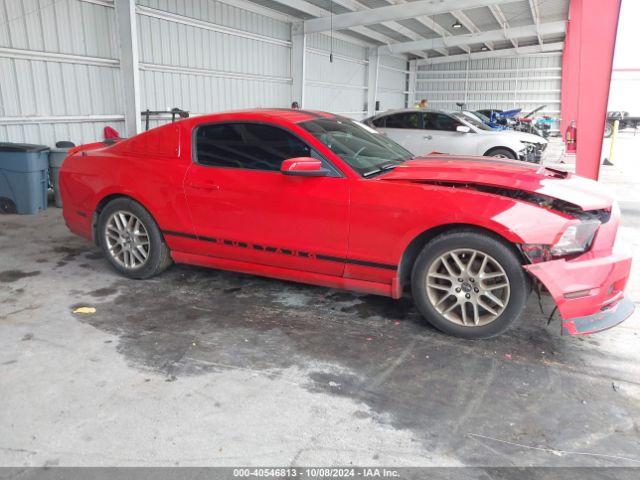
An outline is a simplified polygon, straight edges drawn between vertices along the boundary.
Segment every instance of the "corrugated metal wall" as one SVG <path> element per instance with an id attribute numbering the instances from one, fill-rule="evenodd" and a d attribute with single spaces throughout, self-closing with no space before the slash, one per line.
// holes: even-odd
<path id="1" fill-rule="evenodd" d="M 197 0 L 178 2 L 169 2 L 161 0 L 141 0 L 137 16 L 140 54 L 140 66 L 141 110 L 167 110 L 176 107 L 198 114 L 240 108 L 267 107 L 286 107 L 291 103 L 290 24 L 218 2 Z"/>
<path id="2" fill-rule="evenodd" d="M 356 118 L 363 118 L 366 114 L 367 88 L 367 73 L 368 65 L 366 48 L 333 38 L 333 62 L 330 62 L 331 40 L 329 36 L 315 33 L 307 36 L 306 53 L 307 66 L 305 82 L 306 86 L 305 97 L 305 108 L 329 111 Z"/>
<path id="3" fill-rule="evenodd" d="M 124 132 L 122 93 L 115 13 L 112 0 L 0 0 L 0 141 L 52 144 L 60 140 L 70 140 L 79 144 L 102 138 L 102 129 L 108 124 Z M 288 107 L 292 100 L 291 55 L 291 24 L 276 15 L 272 17 L 237 7 L 228 0 L 138 0 L 137 24 L 139 48 L 141 109 L 164 110 L 179 107 L 195 114 L 240 108 L 263 107 Z M 331 40 L 327 35 L 315 34 L 307 37 L 306 107 L 331 111 L 358 118 L 364 117 L 367 98 L 367 52 L 365 47 L 342 40 L 333 40 L 334 62 L 329 63 Z M 406 77 L 401 71 L 407 63 L 395 57 L 382 57 L 379 79 L 381 103 L 387 108 L 403 106 Z M 164 122 L 155 118 L 150 126 Z"/>
<path id="4" fill-rule="evenodd" d="M 59 140 L 86 141 L 101 137 L 101 131 L 107 123 L 122 129 L 122 107 L 120 99 L 120 76 L 118 66 L 114 11 L 109 6 L 78 0 L 59 0 L 54 2 L 41 0 L 0 0 L 0 141 L 42 143 L 50 145 Z"/>
<path id="5" fill-rule="evenodd" d="M 544 112 L 558 117 L 560 108 L 561 70 L 561 54 L 545 54 L 540 55 L 505 58 L 491 58 L 418 66 L 416 85 L 416 99 L 427 98 L 431 108 L 451 111 L 458 109 L 455 102 L 465 102 L 470 110 L 492 108 L 503 109 L 522 108 L 525 112 L 546 104 Z"/>
<path id="6" fill-rule="evenodd" d="M 403 108 L 407 106 L 408 95 L 407 84 L 408 76 L 407 59 L 399 57 L 382 55 L 379 62 L 378 85 L 378 93 L 377 98 L 380 103 L 380 110 L 383 111 L 391 109 Z"/>

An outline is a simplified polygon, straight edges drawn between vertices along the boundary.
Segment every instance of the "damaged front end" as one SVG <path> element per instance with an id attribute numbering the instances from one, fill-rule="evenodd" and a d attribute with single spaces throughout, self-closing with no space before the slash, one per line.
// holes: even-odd
<path id="1" fill-rule="evenodd" d="M 450 157 L 439 155 L 410 160 L 380 178 L 384 181 L 406 181 L 461 191 L 474 191 L 515 201 L 491 220 L 499 219 L 513 233 L 520 232 L 519 240 L 511 240 L 517 244 L 526 260 L 522 267 L 553 296 L 562 320 L 562 332 L 569 334 L 586 334 L 612 327 L 630 316 L 633 310 L 633 304 L 624 299 L 624 289 L 630 274 L 631 257 L 615 244 L 620 218 L 619 208 L 601 185 L 594 181 L 546 166 L 535 166 L 521 162 L 471 157 Z M 531 210 L 531 218 L 518 217 L 520 211 L 514 204 L 534 205 L 554 214 L 555 223 L 544 223 L 549 216 L 537 216 Z M 511 209 L 511 216 L 503 215 Z"/>
<path id="2" fill-rule="evenodd" d="M 614 247 L 620 219 L 619 207 L 614 203 L 608 208 L 585 210 L 569 202 L 538 193 L 509 188 L 494 186 L 440 182 L 428 182 L 442 186 L 471 189 L 530 203 L 559 213 L 569 219 L 564 230 L 560 232 L 552 242 L 541 244 L 531 244 L 523 243 L 517 246 L 528 261 L 523 267 L 541 287 L 547 290 L 554 300 L 562 320 L 562 333 L 572 335 L 590 334 L 610 328 L 622 322 L 634 312 L 634 304 L 624 296 L 624 290 L 630 274 L 631 256 Z"/>
<path id="3" fill-rule="evenodd" d="M 614 204 L 610 210 L 582 211 L 573 213 L 574 219 L 553 245 L 519 245 L 523 253 L 531 262 L 523 266 L 551 295 L 562 318 L 562 333 L 571 335 L 590 334 L 610 328 L 622 322 L 633 313 L 634 305 L 624 295 L 624 290 L 630 274 L 631 264 L 631 256 L 615 248 L 615 240 L 619 222 L 619 208 Z"/>
<path id="4" fill-rule="evenodd" d="M 584 210 L 577 206 L 567 202 L 531 192 L 506 191 L 502 188 L 501 194 L 539 205 L 574 218 L 551 244 L 520 244 L 520 249 L 530 263 L 523 266 L 552 296 L 562 319 L 562 334 L 581 335 L 593 333 L 613 327 L 628 318 L 634 312 L 634 304 L 624 296 L 624 290 L 631 270 L 631 256 L 614 248 L 620 215 L 618 206 L 614 203 L 607 209 Z"/>

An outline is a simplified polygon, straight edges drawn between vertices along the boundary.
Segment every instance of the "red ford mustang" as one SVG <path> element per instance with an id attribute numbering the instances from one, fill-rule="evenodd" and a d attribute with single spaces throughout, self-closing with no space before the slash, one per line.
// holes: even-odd
<path id="1" fill-rule="evenodd" d="M 539 282 L 550 292 L 561 315 L 564 334 L 584 334 L 611 327 L 631 315 L 634 305 L 623 296 L 631 265 L 630 257 L 615 252 L 614 243 L 619 223 L 619 208 L 594 182 L 553 169 L 506 160 L 436 155 L 418 158 L 376 131 L 349 119 L 322 112 L 272 109 L 234 112 L 185 119 L 109 145 L 101 143 L 76 147 L 65 161 L 60 174 L 65 221 L 72 231 L 99 244 L 115 269 L 127 277 L 142 279 L 158 274 L 175 261 L 399 298 L 407 288 L 421 314 L 438 329 L 463 338 L 483 338 L 501 333 L 520 317 L 534 282 Z"/>

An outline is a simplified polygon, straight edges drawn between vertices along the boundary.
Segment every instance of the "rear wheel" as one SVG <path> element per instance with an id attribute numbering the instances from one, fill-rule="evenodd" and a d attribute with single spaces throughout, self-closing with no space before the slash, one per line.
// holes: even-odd
<path id="1" fill-rule="evenodd" d="M 520 260 L 510 247 L 491 236 L 473 231 L 457 231 L 439 235 L 426 245 L 416 261 L 412 273 L 412 294 L 417 307 L 426 320 L 441 331 L 460 337 L 470 339 L 486 338 L 500 334 L 512 325 L 523 313 L 530 290 L 530 282 L 522 268 Z"/>
<path id="2" fill-rule="evenodd" d="M 512 159 L 517 159 L 517 157 L 514 153 L 507 149 L 503 148 L 496 148 L 491 150 L 484 155 L 494 157 Z"/>
<path id="3" fill-rule="evenodd" d="M 104 254 L 115 269 L 126 277 L 137 279 L 146 279 L 158 274 L 165 270 L 172 262 L 168 248 L 157 225 L 150 214 L 139 203 L 127 198 L 118 198 L 108 203 L 100 214 L 98 224 L 99 241 Z"/>

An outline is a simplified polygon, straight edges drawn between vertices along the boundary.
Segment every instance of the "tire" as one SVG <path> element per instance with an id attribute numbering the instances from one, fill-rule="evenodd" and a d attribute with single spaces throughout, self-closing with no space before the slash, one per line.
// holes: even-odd
<path id="1" fill-rule="evenodd" d="M 503 333 L 521 317 L 531 290 L 531 282 L 521 266 L 521 260 L 508 244 L 490 235 L 471 230 L 457 230 L 439 235 L 427 243 L 418 257 L 412 269 L 411 286 L 413 298 L 417 308 L 424 318 L 438 330 L 460 338 L 471 339 L 489 338 Z M 471 260 L 471 273 L 465 271 L 456 266 L 452 251 L 463 264 Z M 484 266 L 485 276 L 479 275 L 480 267 L 485 257 L 488 261 Z M 443 255 L 454 275 L 449 274 L 442 261 Z M 487 291 L 501 302 L 501 306 L 485 295 Z M 448 281 L 439 277 L 452 277 Z M 505 282 L 507 287 L 498 288 Z"/>
<path id="2" fill-rule="evenodd" d="M 134 279 L 146 279 L 159 274 L 168 268 L 172 263 L 170 252 L 156 223 L 147 210 L 137 202 L 128 198 L 118 198 L 108 203 L 100 213 L 98 221 L 98 232 L 99 243 L 104 254 L 115 270 L 124 276 Z"/>
<path id="3" fill-rule="evenodd" d="M 5 214 L 16 214 L 17 212 L 17 208 L 14 202 L 10 199 L 4 197 L 0 197 L 0 213 Z"/>
<path id="4" fill-rule="evenodd" d="M 607 138 L 611 137 L 613 132 L 613 126 L 611 122 L 606 122 L 605 125 L 604 133 L 604 137 Z"/>
<path id="5" fill-rule="evenodd" d="M 485 156 L 513 159 L 517 159 L 517 157 L 514 153 L 507 149 L 503 148 L 494 148 L 486 153 Z"/>

